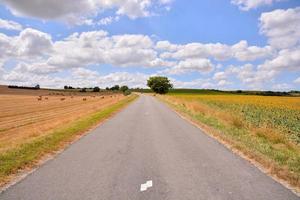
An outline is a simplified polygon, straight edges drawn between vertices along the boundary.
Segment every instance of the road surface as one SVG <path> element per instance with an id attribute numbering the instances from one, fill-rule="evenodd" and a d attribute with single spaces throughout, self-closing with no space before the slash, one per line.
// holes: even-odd
<path id="1" fill-rule="evenodd" d="M 161 200 L 165 199 L 172 200 L 221 200 L 225 199 L 232 200 L 293 200 L 299 198 L 290 191 L 261 172 L 247 161 L 234 154 L 223 146 L 180 117 L 165 105 L 154 98 L 149 96 L 141 96 L 140 98 L 115 116 L 72 145 L 54 159 L 49 161 L 17 184 L 11 187 L 0 195 L 0 200 L 13 200 L 17 199 L 28 200 L 58 200 L 62 199 L 83 200 L 93 199 L 102 200 Z"/>

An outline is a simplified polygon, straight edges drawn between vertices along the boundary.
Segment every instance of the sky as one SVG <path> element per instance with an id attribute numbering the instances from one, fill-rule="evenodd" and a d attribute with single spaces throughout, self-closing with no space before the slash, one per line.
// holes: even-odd
<path id="1" fill-rule="evenodd" d="M 151 76 L 168 76 L 175 88 L 198 88 L 232 90 L 270 90 L 279 91 L 300 90 L 300 0 L 292 0 L 153 0 L 62 0 L 58 1 L 48 0 L 0 0 L 0 84 L 31 86 L 38 84 L 42 87 L 55 88 L 61 88 L 65 85 L 70 85 L 74 87 L 110 87 L 116 84 L 134 87 L 146 87 L 147 79 Z"/>

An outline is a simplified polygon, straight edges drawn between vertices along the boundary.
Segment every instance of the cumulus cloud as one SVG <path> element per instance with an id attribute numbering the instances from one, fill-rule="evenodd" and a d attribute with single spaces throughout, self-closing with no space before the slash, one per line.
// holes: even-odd
<path id="1" fill-rule="evenodd" d="M 16 22 L 9 20 L 5 20 L 0 18 L 0 29 L 15 30 L 19 31 L 23 29 L 22 25 Z"/>
<path id="2" fill-rule="evenodd" d="M 54 73 L 65 69 L 86 67 L 90 65 L 98 65 L 105 64 L 122 67 L 166 67 L 175 66 L 177 62 L 160 59 L 151 38 L 145 35 L 115 35 L 111 36 L 106 32 L 101 30 L 88 32 L 76 33 L 70 35 L 62 40 L 52 41 L 51 35 L 32 29 L 28 28 L 20 32 L 19 36 L 10 36 L 0 33 L 0 49 L 2 53 L 0 56 L 0 60 L 7 61 L 11 59 L 22 62 L 17 69 L 28 72 L 40 74 L 43 73 Z"/>
<path id="3" fill-rule="evenodd" d="M 52 45 L 52 40 L 50 35 L 36 30 L 35 29 L 27 28 L 20 32 L 21 33 L 17 36 L 8 36 L 4 34 L 0 33 L 0 49 L 1 53 L 0 55 L 0 59 L 8 60 L 10 58 L 24 59 L 28 59 L 32 58 L 35 60 L 39 59 L 38 58 L 48 54 L 51 52 L 53 44 Z"/>
<path id="4" fill-rule="evenodd" d="M 289 48 L 296 45 L 300 43 L 300 7 L 296 7 L 298 8 L 293 8 L 285 10 L 279 9 L 270 12 L 262 13 L 260 19 L 260 32 L 268 37 L 269 42 L 272 47 L 281 48 Z"/>
<path id="5" fill-rule="evenodd" d="M 117 84 L 122 85 L 127 85 L 131 87 L 146 87 L 146 81 L 149 75 L 140 73 L 116 72 L 104 75 L 100 74 L 96 71 L 84 68 L 77 68 L 71 70 L 71 76 L 59 77 L 61 76 L 52 76 L 48 74 L 33 74 L 27 71 L 21 71 L 18 66 L 10 71 L 4 73 L 2 77 L 0 75 L 0 82 L 5 84 L 28 85 L 34 85 L 38 83 L 44 87 L 57 88 L 61 88 L 65 85 L 71 85 L 74 87 L 90 87 L 99 86 L 102 88 L 109 87 Z"/>
<path id="6" fill-rule="evenodd" d="M 217 85 L 222 86 L 228 85 L 232 84 L 231 80 L 236 78 L 238 80 L 242 83 L 243 83 L 246 88 L 253 89 L 261 89 L 266 85 L 264 84 L 269 83 L 273 81 L 278 74 L 278 71 L 274 70 L 271 70 L 261 69 L 258 67 L 256 67 L 252 64 L 244 64 L 246 65 L 238 66 L 229 66 L 223 71 L 216 72 L 213 77 L 214 80 L 217 81 Z"/>
<path id="7" fill-rule="evenodd" d="M 212 71 L 214 67 L 210 60 L 206 59 L 201 59 L 188 59 L 181 61 L 175 66 L 170 68 L 163 71 L 162 72 L 162 73 L 171 74 L 183 74 L 193 72 L 205 73 L 210 72 Z"/>
<path id="8" fill-rule="evenodd" d="M 120 17 L 119 19 L 119 16 L 114 16 L 116 17 L 108 16 L 110 17 L 106 17 L 99 20 L 96 24 L 99 25 L 108 25 L 114 22 L 119 21 Z"/>
<path id="9" fill-rule="evenodd" d="M 160 56 L 161 58 L 170 59 L 168 58 L 177 59 L 182 59 L 205 58 L 212 58 L 218 61 L 222 61 L 227 60 L 234 58 L 240 61 L 251 61 L 267 57 L 273 55 L 273 49 L 269 46 L 262 47 L 254 46 L 249 46 L 247 42 L 243 40 L 238 43 L 231 46 L 229 45 L 218 43 L 210 43 L 206 44 L 198 43 L 189 43 L 184 45 L 180 45 L 172 44 L 167 41 L 160 41 L 156 43 L 156 48 L 163 51 Z"/>
<path id="10" fill-rule="evenodd" d="M 292 85 L 285 83 L 278 83 L 280 84 L 276 84 L 272 86 L 272 90 L 273 89 L 277 91 L 288 91 L 292 89 L 293 88 Z"/>
<path id="11" fill-rule="evenodd" d="M 108 64 L 123 67 L 135 66 L 142 67 L 151 67 L 172 65 L 172 63 L 158 58 L 157 53 L 154 49 L 152 40 L 148 36 L 142 35 L 122 35 L 108 36 L 108 33 L 103 31 L 94 31 L 92 32 L 84 32 L 80 34 L 74 34 L 64 40 L 56 42 L 54 45 L 54 49 L 55 53 L 48 60 L 49 64 L 64 67 L 82 67 L 91 64 Z M 68 49 L 68 51 L 64 50 Z"/>
<path id="12" fill-rule="evenodd" d="M 16 41 L 16 42 L 15 46 L 18 47 L 17 52 L 18 55 L 23 56 L 38 56 L 46 54 L 50 52 L 52 47 L 52 40 L 50 35 L 36 30 L 35 29 L 27 28 L 21 32 Z"/>
<path id="13" fill-rule="evenodd" d="M 280 71 L 283 70 L 300 71 L 300 47 L 298 47 L 294 49 L 289 49 L 281 50 L 278 55 L 274 58 L 270 60 L 264 61 L 266 62 L 259 66 L 261 69 L 272 70 Z"/>
<path id="14" fill-rule="evenodd" d="M 97 15 L 105 10 L 116 10 L 115 15 L 123 15 L 127 16 L 132 19 L 140 17 L 144 17 L 151 16 L 155 7 L 166 6 L 170 6 L 171 1 L 167 0 L 104 0 L 76 0 L 75 4 L 73 0 L 56 1 L 50 0 L 29 0 L 25 1 L 13 0 L 0 0 L 14 15 L 19 16 L 23 16 L 36 18 L 46 20 L 62 20 L 71 24 L 80 24 L 84 23 L 86 19 Z"/>
<path id="15" fill-rule="evenodd" d="M 212 89 L 216 87 L 216 85 L 212 83 L 210 79 L 196 79 L 189 81 L 181 81 L 174 79 L 171 78 L 171 82 L 172 82 L 175 88 L 199 88 Z"/>
<path id="16" fill-rule="evenodd" d="M 257 8 L 262 6 L 271 5 L 276 2 L 285 1 L 283 0 L 231 0 L 231 3 L 238 6 L 240 9 L 246 11 Z"/>
<path id="17" fill-rule="evenodd" d="M 298 78 L 294 80 L 294 83 L 300 84 L 300 77 L 298 77 Z"/>

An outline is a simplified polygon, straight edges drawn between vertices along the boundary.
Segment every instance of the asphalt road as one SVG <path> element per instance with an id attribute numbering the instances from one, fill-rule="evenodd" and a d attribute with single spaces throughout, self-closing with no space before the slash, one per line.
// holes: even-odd
<path id="1" fill-rule="evenodd" d="M 165 199 L 174 200 L 219 200 L 223 199 L 234 200 L 289 200 L 300 199 L 290 191 L 263 173 L 246 161 L 233 153 L 189 123 L 182 119 L 165 105 L 154 98 L 149 96 L 141 96 L 140 98 L 114 117 L 103 124 L 74 144 L 54 159 L 48 162 L 17 184 L 11 187 L 0 195 L 1 200 L 15 199 L 34 200 L 42 200 L 47 199 L 51 200 L 70 199 L 86 200 L 90 199 L 105 200 L 129 200 L 144 199 L 161 200 Z"/>

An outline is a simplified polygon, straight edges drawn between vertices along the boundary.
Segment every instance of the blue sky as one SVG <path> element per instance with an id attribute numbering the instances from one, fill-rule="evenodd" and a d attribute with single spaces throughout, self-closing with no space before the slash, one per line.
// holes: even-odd
<path id="1" fill-rule="evenodd" d="M 34 85 L 38 83 L 43 87 L 59 88 L 69 84 L 78 87 L 100 86 L 104 87 L 116 84 L 126 84 L 132 87 L 146 87 L 145 83 L 149 76 L 159 75 L 168 76 L 177 88 L 201 88 L 262 90 L 300 90 L 300 0 L 192 0 L 188 2 L 180 0 L 128 0 L 110 1 L 94 0 L 88 1 L 80 0 L 75 4 L 70 0 L 56 2 L 49 0 L 29 0 L 25 2 L 14 0 L 0 0 L 0 79 L 0 84 Z"/>

